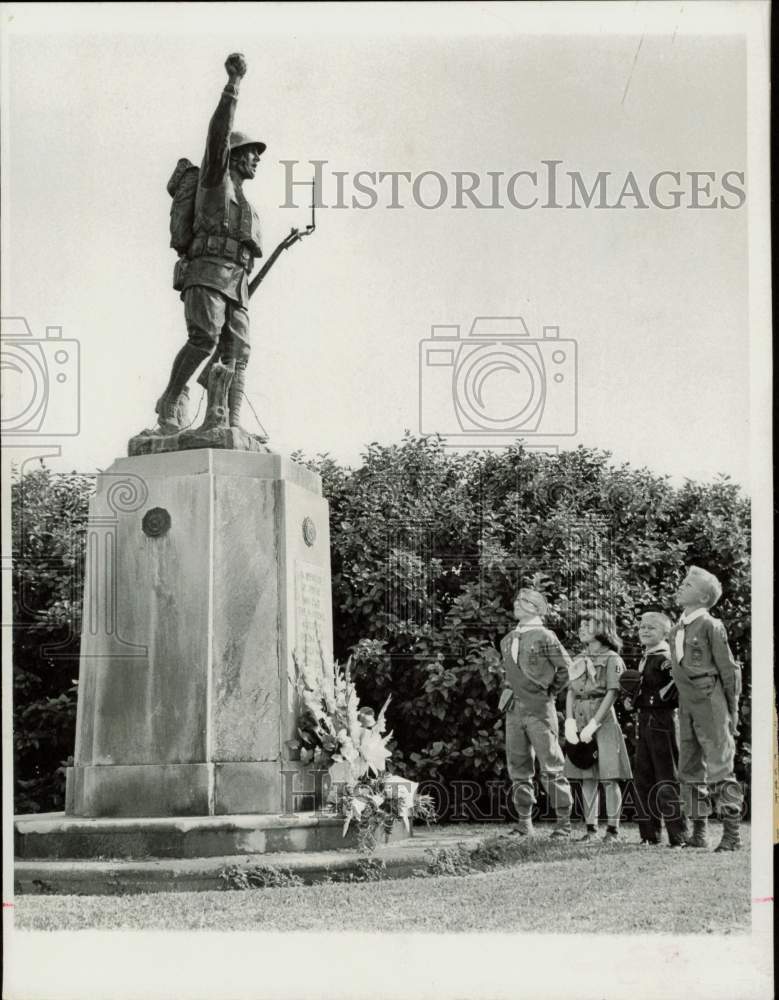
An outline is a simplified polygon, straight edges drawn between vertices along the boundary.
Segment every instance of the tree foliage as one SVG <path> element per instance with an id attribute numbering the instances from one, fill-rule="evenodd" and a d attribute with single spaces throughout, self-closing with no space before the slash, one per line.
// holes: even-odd
<path id="1" fill-rule="evenodd" d="M 11 485 L 12 514 L 13 606 L 13 694 L 15 810 L 22 813 L 64 808 L 64 767 L 69 756 L 73 754 L 83 582 L 84 551 L 89 498 L 94 488 L 94 477 L 76 474 L 58 475 L 44 466 L 23 476 L 15 474 Z"/>

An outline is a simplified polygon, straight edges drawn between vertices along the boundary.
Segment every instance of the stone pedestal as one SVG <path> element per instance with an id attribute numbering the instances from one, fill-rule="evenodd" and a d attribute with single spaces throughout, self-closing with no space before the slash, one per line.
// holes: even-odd
<path id="1" fill-rule="evenodd" d="M 159 817 L 289 813 L 295 808 L 290 798 L 300 766 L 290 745 L 297 733 L 293 654 L 309 667 L 332 655 L 328 509 L 318 476 L 281 455 L 201 449 L 118 459 L 100 478 L 90 509 L 74 766 L 67 773 L 66 814 L 77 817 Z"/>

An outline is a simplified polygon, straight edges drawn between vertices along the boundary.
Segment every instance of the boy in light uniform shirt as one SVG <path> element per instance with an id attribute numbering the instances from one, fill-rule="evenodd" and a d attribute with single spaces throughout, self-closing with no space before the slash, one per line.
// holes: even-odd
<path id="1" fill-rule="evenodd" d="M 679 692 L 680 716 L 680 748 L 679 771 L 685 812 L 693 822 L 693 836 L 686 841 L 689 847 L 705 848 L 707 844 L 707 818 L 710 813 L 712 797 L 718 800 L 723 824 L 723 837 L 715 851 L 732 851 L 741 848 L 739 828 L 744 794 L 734 774 L 735 740 L 737 733 L 739 699 L 741 691 L 741 670 L 730 650 L 724 625 L 708 613 L 720 598 L 723 589 L 719 581 L 711 572 L 692 566 L 677 591 L 677 600 L 683 611 L 680 621 L 672 628 L 669 638 L 673 677 Z"/>
<path id="2" fill-rule="evenodd" d="M 556 635 L 544 626 L 543 617 L 547 612 L 547 601 L 541 593 L 526 588 L 519 591 L 514 602 L 514 613 L 518 626 L 501 640 L 502 663 L 510 689 L 501 698 L 501 709 L 506 707 L 506 757 L 518 819 L 516 833 L 522 836 L 533 835 L 531 815 L 536 800 L 533 785 L 535 759 L 538 758 L 541 779 L 558 820 L 551 836 L 556 839 L 570 838 L 572 798 L 570 786 L 564 774 L 564 757 L 559 741 L 559 724 L 554 697 L 567 686 L 571 660 Z"/>

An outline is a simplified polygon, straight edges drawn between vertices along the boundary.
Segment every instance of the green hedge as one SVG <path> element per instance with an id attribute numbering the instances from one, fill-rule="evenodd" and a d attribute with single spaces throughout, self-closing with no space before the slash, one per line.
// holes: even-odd
<path id="1" fill-rule="evenodd" d="M 750 757 L 749 692 L 750 665 L 749 504 L 736 485 L 725 478 L 673 488 L 667 479 L 641 469 L 613 465 L 606 452 L 582 448 L 554 455 L 514 448 L 505 452 L 451 453 L 434 440 L 408 436 L 398 446 L 369 445 L 359 468 L 346 468 L 326 455 L 304 461 L 321 475 L 330 506 L 335 652 L 340 660 L 351 655 L 362 702 L 378 707 L 392 693 L 388 721 L 395 734 L 394 768 L 412 778 L 442 782 L 505 782 L 502 722 L 496 710 L 500 684 L 496 643 L 512 626 L 511 597 L 518 584 L 532 583 L 546 592 L 552 610 L 549 621 L 569 650 L 576 651 L 577 611 L 596 602 L 614 608 L 625 645 L 624 656 L 629 665 L 639 656 L 635 620 L 644 610 L 661 608 L 675 616 L 672 595 L 685 566 L 695 562 L 719 575 L 725 593 L 715 612 L 726 623 L 734 652 L 744 665 L 745 692 L 738 750 L 739 776 L 748 780 Z M 22 812 L 63 808 L 63 767 L 73 747 L 85 529 L 92 476 L 56 476 L 43 467 L 12 483 L 14 546 L 14 727 L 16 810 Z"/>
<path id="2" fill-rule="evenodd" d="M 12 483 L 14 763 L 15 812 L 22 813 L 64 809 L 64 766 L 69 755 L 73 755 L 83 583 L 84 553 L 89 498 L 94 490 L 94 477 L 76 474 L 56 475 L 44 466 L 24 476 L 15 476 Z"/>

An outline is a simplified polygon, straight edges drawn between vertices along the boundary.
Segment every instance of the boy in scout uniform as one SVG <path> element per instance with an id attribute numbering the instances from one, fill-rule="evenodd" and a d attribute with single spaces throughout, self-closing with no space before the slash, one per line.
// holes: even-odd
<path id="1" fill-rule="evenodd" d="M 679 693 L 680 715 L 680 750 L 679 771 L 685 811 L 693 821 L 693 836 L 686 841 L 689 847 L 707 847 L 707 818 L 711 810 L 711 797 L 717 798 L 723 823 L 723 837 L 716 851 L 732 851 L 741 848 L 739 829 L 744 794 L 734 774 L 735 738 L 737 731 L 739 698 L 741 690 L 741 670 L 731 654 L 724 625 L 708 613 L 720 598 L 722 590 L 719 580 L 711 573 L 694 566 L 689 569 L 677 593 L 677 600 L 683 611 L 680 621 L 672 628 L 669 638 L 673 677 Z"/>
<path id="2" fill-rule="evenodd" d="M 570 658 L 555 635 L 543 625 L 543 617 L 547 612 L 547 602 L 541 593 L 523 588 L 517 595 L 514 604 L 514 612 L 518 625 L 500 642 L 502 665 L 510 688 L 509 707 L 506 716 L 506 758 L 518 820 L 516 831 L 522 837 L 533 833 L 531 814 L 536 800 L 533 785 L 535 758 L 539 760 L 541 781 L 551 801 L 557 820 L 552 836 L 555 840 L 570 838 L 572 797 L 569 783 L 564 775 L 564 758 L 558 739 L 559 725 L 555 702 L 555 696 L 567 686 Z"/>
<path id="3" fill-rule="evenodd" d="M 670 847 L 685 846 L 686 831 L 681 809 L 678 775 L 679 746 L 678 737 L 678 693 L 671 672 L 670 648 L 667 642 L 672 622 L 662 613 L 648 612 L 641 616 L 638 632 L 644 652 L 638 668 L 640 677 L 637 688 L 630 698 L 625 698 L 625 706 L 638 710 L 638 740 L 634 771 L 634 783 L 640 806 L 639 830 L 642 844 L 655 845 L 661 842 L 661 816 L 665 821 Z"/>

